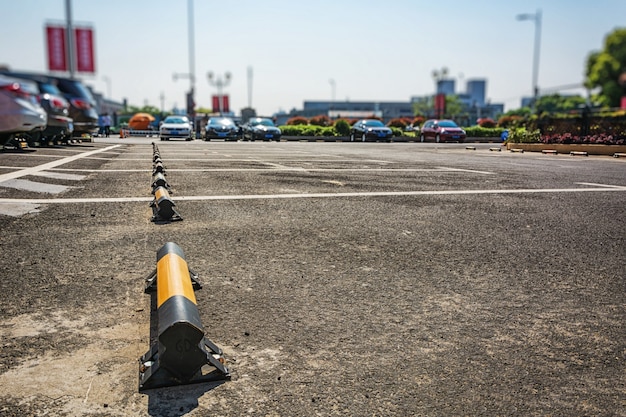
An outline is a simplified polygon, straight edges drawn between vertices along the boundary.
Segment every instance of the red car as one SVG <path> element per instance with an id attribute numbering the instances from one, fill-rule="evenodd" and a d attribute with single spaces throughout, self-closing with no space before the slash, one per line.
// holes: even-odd
<path id="1" fill-rule="evenodd" d="M 429 140 L 433 140 L 438 143 L 441 142 L 456 141 L 460 143 L 464 142 L 466 138 L 466 132 L 453 121 L 444 119 L 440 120 L 432 119 L 425 122 L 421 129 L 420 136 L 420 141 L 423 142 Z"/>

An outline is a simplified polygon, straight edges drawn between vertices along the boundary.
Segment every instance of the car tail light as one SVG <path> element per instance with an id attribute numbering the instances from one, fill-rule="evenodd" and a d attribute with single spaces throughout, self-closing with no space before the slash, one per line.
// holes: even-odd
<path id="1" fill-rule="evenodd" d="M 8 92 L 16 96 L 24 98 L 28 98 L 32 95 L 26 91 L 22 89 L 19 83 L 12 83 L 0 87 L 0 89 Z"/>
<path id="2" fill-rule="evenodd" d="M 79 98 L 74 98 L 70 100 L 73 106 L 79 109 L 87 109 L 91 108 L 91 104 L 87 101 Z"/>
<path id="3" fill-rule="evenodd" d="M 67 105 L 65 101 L 58 98 L 51 98 L 50 102 L 51 106 L 55 108 L 56 109 L 63 109 L 67 107 Z"/>

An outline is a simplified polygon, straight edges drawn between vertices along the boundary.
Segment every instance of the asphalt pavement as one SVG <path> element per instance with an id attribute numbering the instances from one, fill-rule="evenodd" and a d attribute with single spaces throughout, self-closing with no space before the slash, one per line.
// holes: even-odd
<path id="1" fill-rule="evenodd" d="M 408 416 L 495 415 L 518 416 L 626 416 L 626 229 L 626 158 L 510 153 L 497 144 L 439 144 L 407 143 L 159 141 L 154 138 L 110 138 L 69 146 L 0 153 L 0 239 L 3 301 L 0 310 L 0 415 L 227 416 L 349 415 Z M 206 337 L 222 349 L 232 378 L 218 385 L 198 384 L 138 392 L 138 360 L 150 347 L 150 297 L 144 293 L 145 278 L 155 269 L 156 251 L 167 241 L 179 244 L 204 287 L 195 293 Z M 181 222 L 152 222 L 153 141 L 158 148 Z"/>

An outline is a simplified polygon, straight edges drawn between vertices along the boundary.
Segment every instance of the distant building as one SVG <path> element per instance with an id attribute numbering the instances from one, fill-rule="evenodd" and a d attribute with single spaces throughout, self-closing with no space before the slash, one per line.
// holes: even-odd
<path id="1" fill-rule="evenodd" d="M 437 89 L 436 93 L 439 94 L 451 95 L 455 95 L 455 80 L 453 79 L 441 79 L 437 81 Z"/>
<path id="2" fill-rule="evenodd" d="M 306 117 L 312 117 L 320 115 L 327 115 L 333 119 L 340 118 L 347 118 L 352 119 L 365 118 L 374 116 L 382 119 L 386 122 L 394 118 L 407 117 L 413 117 L 414 113 L 412 103 L 408 102 L 387 102 L 361 101 L 357 102 L 347 101 L 305 101 L 303 109 L 298 115 Z"/>
<path id="3" fill-rule="evenodd" d="M 472 105 L 479 106 L 484 106 L 486 102 L 486 80 L 482 79 L 474 79 L 472 80 L 468 80 L 466 84 L 466 94 L 471 102 Z"/>
<path id="4" fill-rule="evenodd" d="M 414 96 L 407 102 L 360 101 L 356 102 L 346 101 L 304 101 L 303 110 L 292 109 L 289 113 L 281 113 L 276 115 L 279 124 L 284 124 L 289 118 L 299 116 L 310 118 L 315 116 L 324 115 L 328 116 L 332 119 L 342 118 L 351 119 L 374 117 L 380 118 L 386 123 L 395 118 L 411 118 L 415 117 L 414 105 L 423 103 L 423 109 L 433 105 L 433 95 L 427 96 Z M 444 94 L 448 96 L 457 96 L 463 107 L 462 114 L 457 118 L 457 122 L 467 125 L 472 125 L 476 123 L 477 119 L 489 117 L 495 120 L 504 112 L 504 104 L 492 104 L 486 101 L 486 87 L 487 83 L 485 79 L 472 79 L 467 81 L 465 93 L 456 93 L 455 79 L 442 79 L 437 81 L 437 94 Z M 427 114 L 426 117 L 434 117 L 434 114 Z"/>

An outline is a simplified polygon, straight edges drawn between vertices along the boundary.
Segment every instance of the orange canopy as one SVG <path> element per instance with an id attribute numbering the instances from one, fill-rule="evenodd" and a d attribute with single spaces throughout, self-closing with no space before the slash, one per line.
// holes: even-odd
<path id="1" fill-rule="evenodd" d="M 150 123 L 156 119 L 151 114 L 145 113 L 137 113 L 132 116 L 128 123 L 129 128 L 137 130 L 145 130 L 149 129 Z"/>

